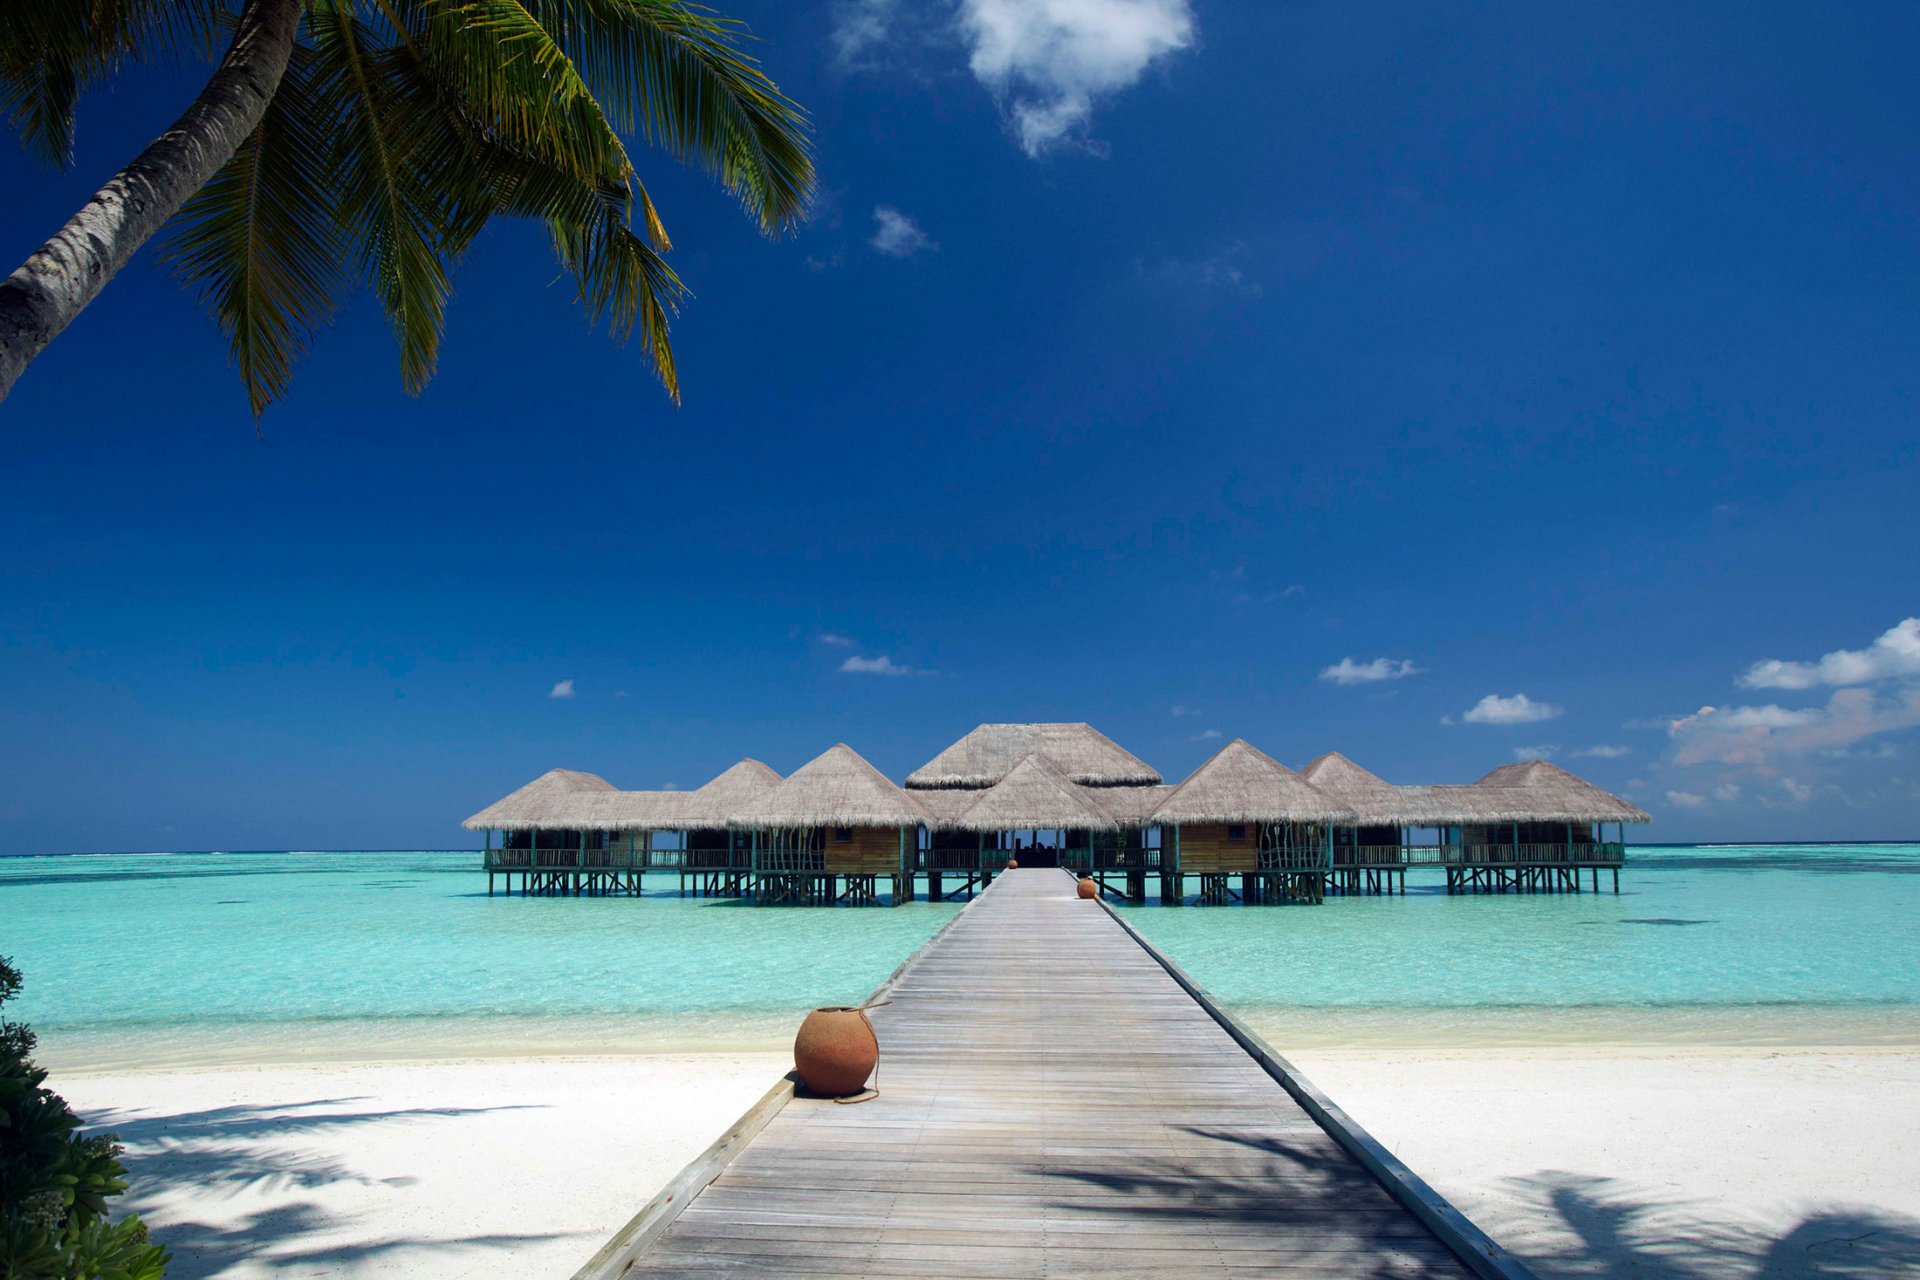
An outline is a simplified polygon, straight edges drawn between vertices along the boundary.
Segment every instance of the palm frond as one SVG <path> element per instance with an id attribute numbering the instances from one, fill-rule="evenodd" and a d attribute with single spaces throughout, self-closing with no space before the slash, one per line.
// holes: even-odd
<path id="1" fill-rule="evenodd" d="M 745 27 L 676 0 L 527 0 L 527 7 L 567 53 L 619 129 L 633 131 L 681 161 L 703 169 L 740 197 L 748 211 L 770 235 L 794 226 L 803 218 L 814 193 L 815 178 L 806 112 L 780 92 L 755 59 L 741 50 Z"/>
<path id="2" fill-rule="evenodd" d="M 0 106 L 29 152 L 41 161 L 62 168 L 71 163 L 74 134 L 74 110 L 80 93 L 93 82 L 112 73 L 127 59 L 211 57 L 217 31 L 229 15 L 219 0 L 7 0 L 0 4 Z"/>
<path id="3" fill-rule="evenodd" d="M 346 279 L 327 170 L 331 116 L 316 82 L 313 53 L 297 46 L 284 78 L 259 125 L 231 159 L 169 222 L 161 254 L 184 284 L 197 289 L 212 318 L 226 336 L 255 417 L 288 390 L 293 365 L 334 313 Z"/>
<path id="4" fill-rule="evenodd" d="M 642 345 L 674 403 L 681 401 L 677 370 L 671 347 L 669 325 L 686 290 L 664 259 L 611 208 L 598 223 L 583 225 L 551 220 L 548 225 L 558 254 L 577 279 L 580 299 L 594 321 L 606 321 L 615 339 L 624 342 L 638 329 Z"/>
<path id="5" fill-rule="evenodd" d="M 450 258 L 442 231 L 446 200 L 440 183 L 457 165 L 459 147 L 410 53 L 381 47 L 377 37 L 353 11 L 350 0 L 310 0 L 309 21 L 323 89 L 333 102 L 334 131 L 330 157 L 340 229 L 354 247 L 359 270 L 380 302 L 398 341 L 403 383 L 410 394 L 419 394 L 434 371 L 450 285 Z"/>
<path id="6" fill-rule="evenodd" d="M 493 135 L 512 144 L 551 153 L 583 180 L 626 179 L 634 170 L 621 136 L 566 52 L 522 0 L 397 0 L 396 9 L 408 23 L 414 49 L 431 74 L 462 98 L 468 111 Z"/>
<path id="7" fill-rule="evenodd" d="M 664 259 L 663 227 L 655 234 L 658 218 L 644 213 L 651 203 L 632 184 L 609 181 L 583 182 L 557 157 L 504 143 L 472 128 L 471 122 L 456 116 L 466 133 L 467 156 L 461 165 L 462 183 L 451 187 L 463 211 L 449 221 L 470 235 L 492 214 L 543 219 L 563 264 L 575 277 L 580 301 L 593 322 L 605 321 L 614 339 L 624 343 L 638 330 L 643 348 L 670 395 L 679 401 L 679 388 L 669 333 L 670 323 L 687 289 Z M 630 228 L 635 203 L 642 205 L 644 222 L 652 222 L 644 238 Z"/>

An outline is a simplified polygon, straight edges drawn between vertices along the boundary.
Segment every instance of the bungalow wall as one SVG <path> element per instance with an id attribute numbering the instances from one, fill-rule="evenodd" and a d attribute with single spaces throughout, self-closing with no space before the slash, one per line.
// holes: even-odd
<path id="1" fill-rule="evenodd" d="M 851 828 L 828 828 L 824 832 L 825 871 L 836 874 L 897 874 L 901 868 L 903 834 L 899 827 L 855 827 Z"/>
<path id="2" fill-rule="evenodd" d="M 1188 874 L 1258 871 L 1257 825 L 1253 824 L 1182 824 L 1178 829 L 1179 871 Z"/>

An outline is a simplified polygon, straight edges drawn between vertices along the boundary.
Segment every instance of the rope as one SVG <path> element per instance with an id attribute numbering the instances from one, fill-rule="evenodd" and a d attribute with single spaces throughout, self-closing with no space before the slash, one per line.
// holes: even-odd
<path id="1" fill-rule="evenodd" d="M 872 1085 L 859 1093 L 833 1098 L 834 1103 L 841 1105 L 852 1105 L 872 1100 L 879 1096 L 879 1080 L 880 1062 L 877 1055 Z M 871 1002 L 855 1007 L 852 1011 L 860 1013 L 863 1020 L 873 1032 L 871 1021 L 867 1014 L 867 1010 L 891 1004 L 891 998 Z M 876 1047 L 878 1043 L 877 1032 L 874 1032 Z"/>

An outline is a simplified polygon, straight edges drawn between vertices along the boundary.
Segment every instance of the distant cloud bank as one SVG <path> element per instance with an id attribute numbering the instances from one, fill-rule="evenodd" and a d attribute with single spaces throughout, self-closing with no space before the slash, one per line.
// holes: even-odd
<path id="1" fill-rule="evenodd" d="M 1824 686 L 1855 686 L 1893 678 L 1920 677 L 1920 618 L 1909 617 L 1884 633 L 1865 649 L 1831 651 L 1815 662 L 1767 660 L 1753 664 L 1736 682 L 1743 688 L 1801 690 Z"/>

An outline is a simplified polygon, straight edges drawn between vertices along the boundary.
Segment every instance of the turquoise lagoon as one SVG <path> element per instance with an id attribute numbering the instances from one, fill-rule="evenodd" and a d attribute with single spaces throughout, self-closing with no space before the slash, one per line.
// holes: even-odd
<path id="1" fill-rule="evenodd" d="M 16 1012 L 41 1032 L 43 1060 L 63 1069 L 229 1062 L 783 1048 L 805 1008 L 863 998 L 955 911 L 922 901 L 894 909 L 783 909 L 677 896 L 673 875 L 652 875 L 643 899 L 490 898 L 474 852 L 77 854 L 0 859 L 0 948 L 28 978 Z M 1335 899 L 1318 908 L 1128 908 L 1125 915 L 1194 977 L 1281 1047 L 1635 1043 L 1920 1044 L 1920 844 L 1634 848 L 1619 893 L 1451 898 L 1416 872 L 1404 897 Z"/>

